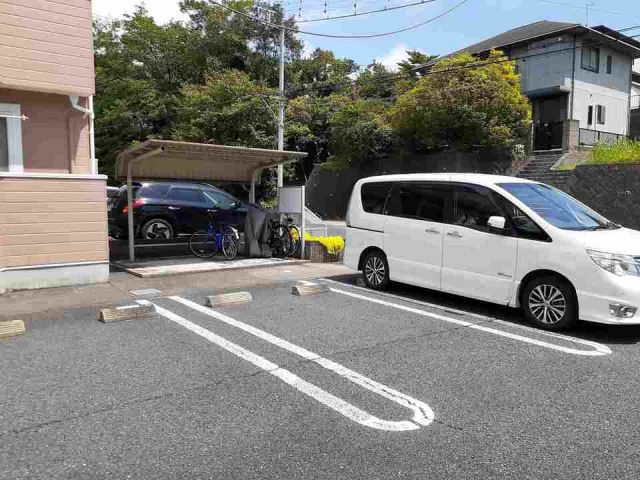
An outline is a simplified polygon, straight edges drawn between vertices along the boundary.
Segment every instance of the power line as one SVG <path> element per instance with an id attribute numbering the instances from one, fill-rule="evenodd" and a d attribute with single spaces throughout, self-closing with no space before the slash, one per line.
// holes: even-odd
<path id="1" fill-rule="evenodd" d="M 361 35 L 341 35 L 325 34 L 300 30 L 298 29 L 275 24 L 266 21 L 260 20 L 247 13 L 227 6 L 216 1 L 212 1 L 212 3 L 231 12 L 267 26 L 295 33 L 327 38 L 350 39 L 362 39 L 383 37 L 398 34 L 418 28 L 433 22 L 445 16 L 469 2 L 471 0 L 462 0 L 462 1 L 438 15 L 429 19 L 414 25 L 393 31 L 375 34 Z"/>
<path id="2" fill-rule="evenodd" d="M 333 17 L 326 17 L 310 19 L 300 20 L 296 20 L 296 23 L 306 23 L 319 22 L 323 21 L 341 19 L 372 14 L 383 12 L 388 12 L 405 8 L 432 3 L 437 0 L 423 0 L 415 2 L 398 6 L 388 7 L 382 8 L 375 10 L 371 10 L 363 12 L 332 16 Z"/>

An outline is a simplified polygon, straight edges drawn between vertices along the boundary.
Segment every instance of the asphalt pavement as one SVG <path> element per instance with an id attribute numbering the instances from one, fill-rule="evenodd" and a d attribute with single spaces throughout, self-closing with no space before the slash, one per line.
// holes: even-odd
<path id="1" fill-rule="evenodd" d="M 638 478 L 640 471 L 637 395 L 640 328 L 581 324 L 574 330 L 558 336 L 527 327 L 516 311 L 422 290 L 395 285 L 386 295 L 358 288 L 354 275 L 325 282 L 332 290 L 315 296 L 295 297 L 287 283 L 251 288 L 253 303 L 214 309 L 203 307 L 207 290 L 194 288 L 180 294 L 147 299 L 159 308 L 151 319 L 105 324 L 97 322 L 92 312 L 79 310 L 56 321 L 32 321 L 27 335 L 0 342 L 0 405 L 0 479 L 439 479 L 443 478 L 584 479 Z"/>

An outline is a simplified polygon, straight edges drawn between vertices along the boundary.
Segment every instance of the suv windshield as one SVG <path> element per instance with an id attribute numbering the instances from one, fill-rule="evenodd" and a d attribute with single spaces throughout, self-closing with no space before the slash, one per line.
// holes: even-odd
<path id="1" fill-rule="evenodd" d="M 620 227 L 563 192 L 546 185 L 531 183 L 500 183 L 499 186 L 520 200 L 537 214 L 552 225 L 562 229 L 579 231 L 592 230 L 616 229 Z"/>

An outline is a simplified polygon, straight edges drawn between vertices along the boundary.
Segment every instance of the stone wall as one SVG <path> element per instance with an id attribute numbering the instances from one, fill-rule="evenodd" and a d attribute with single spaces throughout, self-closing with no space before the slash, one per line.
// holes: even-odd
<path id="1" fill-rule="evenodd" d="M 324 219 L 340 219 L 344 218 L 353 186 L 359 179 L 371 176 L 379 175 L 409 173 L 431 173 L 454 172 L 505 174 L 512 174 L 512 158 L 510 153 L 499 151 L 444 151 L 436 153 L 420 155 L 416 154 L 384 159 L 372 164 L 360 167 L 334 171 L 319 165 L 315 167 L 308 180 L 306 186 L 307 206 Z"/>
<path id="2" fill-rule="evenodd" d="M 640 230 L 640 162 L 632 164 L 584 165 L 576 167 L 567 187 L 567 192 L 609 219 L 626 227 Z"/>

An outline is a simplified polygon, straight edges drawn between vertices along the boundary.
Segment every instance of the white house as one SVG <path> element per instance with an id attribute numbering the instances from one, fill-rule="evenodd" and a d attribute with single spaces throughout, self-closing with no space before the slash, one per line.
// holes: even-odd
<path id="1" fill-rule="evenodd" d="M 454 53 L 467 52 L 481 57 L 493 49 L 501 50 L 508 56 L 517 61 L 517 67 L 521 77 L 522 92 L 532 101 L 534 132 L 534 150 L 568 149 L 579 144 L 591 145 L 598 141 L 609 141 L 630 134 L 631 108 L 640 106 L 640 63 L 636 63 L 637 71 L 633 78 L 638 83 L 632 83 L 632 70 L 635 59 L 640 58 L 640 42 L 604 26 L 588 27 L 571 23 L 541 21 L 508 31 Z"/>

